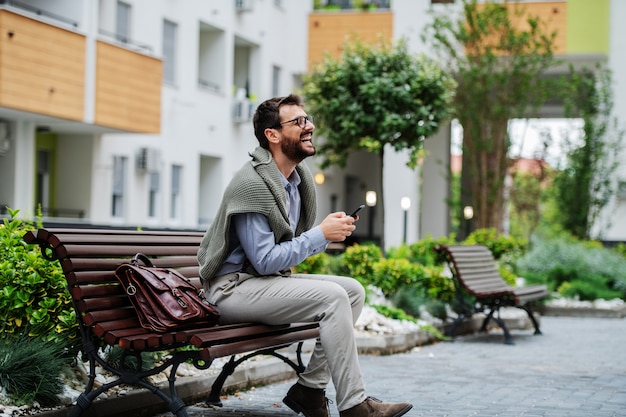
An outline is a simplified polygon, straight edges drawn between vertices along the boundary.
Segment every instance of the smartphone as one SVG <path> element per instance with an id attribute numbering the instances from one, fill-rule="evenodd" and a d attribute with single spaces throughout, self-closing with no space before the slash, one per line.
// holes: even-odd
<path id="1" fill-rule="evenodd" d="M 365 205 L 360 205 L 357 209 L 352 212 L 349 216 L 354 217 L 356 217 L 357 213 L 365 207 Z"/>

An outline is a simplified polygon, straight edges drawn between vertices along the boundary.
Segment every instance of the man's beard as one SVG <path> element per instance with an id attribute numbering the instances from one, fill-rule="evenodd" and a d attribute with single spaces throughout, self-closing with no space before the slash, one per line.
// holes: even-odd
<path id="1" fill-rule="evenodd" d="M 315 155 L 316 151 L 314 146 L 312 150 L 304 148 L 302 138 L 297 141 L 281 141 L 281 149 L 283 153 L 291 160 L 300 162 L 306 158 L 310 156 Z"/>

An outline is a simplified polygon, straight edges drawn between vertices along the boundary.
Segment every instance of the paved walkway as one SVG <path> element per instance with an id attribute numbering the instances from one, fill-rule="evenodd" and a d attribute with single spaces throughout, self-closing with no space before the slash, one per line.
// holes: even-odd
<path id="1" fill-rule="evenodd" d="M 408 353 L 385 356 L 361 356 L 361 364 L 368 394 L 387 401 L 410 401 L 415 405 L 406 417 L 430 416 L 466 417 L 471 416 L 617 417 L 626 415 L 626 319 L 543 317 L 541 321 L 543 336 L 534 336 L 531 331 L 512 331 L 516 344 L 512 346 L 503 344 L 501 334 L 481 334 L 457 338 L 453 343 L 439 343 L 415 349 Z M 243 417 L 262 416 L 293 417 L 297 416 L 281 402 L 293 379 L 229 396 L 223 400 L 224 407 L 220 409 L 203 408 L 199 405 L 187 407 L 191 417 Z M 338 417 L 336 406 L 331 403 L 331 416 Z M 328 398 L 335 399 L 332 385 L 327 392 Z M 154 417 L 173 416 L 167 412 Z"/>

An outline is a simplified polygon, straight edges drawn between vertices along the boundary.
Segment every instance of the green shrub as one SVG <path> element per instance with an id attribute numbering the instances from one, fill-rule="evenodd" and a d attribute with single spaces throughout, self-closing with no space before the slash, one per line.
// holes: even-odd
<path id="1" fill-rule="evenodd" d="M 582 242 L 572 238 L 560 236 L 555 238 L 534 240 L 531 250 L 522 257 L 517 260 L 517 271 L 530 283 L 539 283 L 546 284 L 553 291 L 562 291 L 569 297 L 577 296 L 581 298 L 590 299 L 596 295 L 603 294 L 602 298 L 614 294 L 626 299 L 626 260 L 614 251 L 602 247 L 596 242 Z M 572 285 L 563 286 L 564 282 Z"/>
<path id="2" fill-rule="evenodd" d="M 380 314 L 386 317 L 391 318 L 397 320 L 404 320 L 412 322 L 418 322 L 414 316 L 407 314 L 404 310 L 397 308 L 392 307 L 385 305 L 373 305 L 373 308 Z"/>
<path id="3" fill-rule="evenodd" d="M 503 257 L 505 254 L 510 257 L 516 257 L 521 255 L 526 250 L 528 243 L 525 239 L 499 234 L 495 228 L 484 228 L 473 231 L 462 244 L 475 245 L 483 245 L 489 248 L 497 260 Z"/>
<path id="4" fill-rule="evenodd" d="M 414 263 L 421 264 L 427 266 L 439 265 L 442 263 L 434 249 L 438 245 L 448 245 L 456 243 L 454 235 L 434 239 L 431 235 L 427 235 L 425 238 L 410 245 L 403 245 L 398 248 L 391 248 L 387 253 L 387 258 L 398 259 L 406 259 Z"/>
<path id="5" fill-rule="evenodd" d="M 63 344 L 26 336 L 0 339 L 0 386 L 13 405 L 28 405 L 36 401 L 45 406 L 58 405 L 58 395 L 62 392 L 63 386 L 60 376 L 62 370 L 70 361 L 67 356 L 67 352 Z"/>
<path id="6" fill-rule="evenodd" d="M 396 292 L 397 289 L 409 285 L 416 285 L 422 287 L 426 286 L 419 283 L 425 279 L 425 273 L 424 268 L 420 265 L 412 263 L 405 259 L 382 259 L 373 264 L 373 273 L 370 278 L 370 284 L 380 288 L 385 295 L 388 296 Z"/>
<path id="7" fill-rule="evenodd" d="M 513 271 L 512 272 L 508 266 L 502 263 L 499 263 L 498 268 L 500 274 L 504 281 L 511 286 L 516 286 L 517 284 L 517 276 Z"/>
<path id="8" fill-rule="evenodd" d="M 39 337 L 46 341 L 63 342 L 78 341 L 78 329 L 70 296 L 66 289 L 66 281 L 57 262 L 50 262 L 44 259 L 36 245 L 27 245 L 22 238 L 27 231 L 34 229 L 34 225 L 29 222 L 17 219 L 18 210 L 9 210 L 10 218 L 5 218 L 0 226 L 0 251 L 3 255 L 0 261 L 0 284 L 1 288 L 0 311 L 2 318 L 2 337 L 26 335 Z"/>
<path id="9" fill-rule="evenodd" d="M 324 252 L 311 256 L 306 259 L 301 263 L 294 268 L 296 273 L 307 274 L 329 274 L 329 259 L 331 256 Z"/>
<path id="10" fill-rule="evenodd" d="M 105 356 L 105 361 L 115 367 L 120 368 L 122 367 L 122 355 L 129 352 L 128 351 L 116 346 L 108 346 L 104 348 Z M 141 370 L 147 370 L 153 368 L 165 352 L 140 352 L 141 364 Z M 128 369 L 138 369 L 137 356 L 129 355 L 125 357 L 124 367 Z M 194 348 L 185 346 L 189 350 L 196 349 Z"/>
<path id="11" fill-rule="evenodd" d="M 558 288 L 557 290 L 560 295 L 566 298 L 572 298 L 589 301 L 600 299 L 610 300 L 616 298 L 620 298 L 623 296 L 621 292 L 608 289 L 604 277 L 598 276 L 590 276 L 583 280 L 575 280 L 563 282 Z"/>
<path id="12" fill-rule="evenodd" d="M 382 259 L 382 252 L 380 248 L 373 244 L 362 244 L 364 245 L 355 244 L 347 248 L 341 256 L 341 260 L 346 270 L 346 275 L 354 278 L 366 286 L 372 283 L 371 281 L 374 274 L 374 267 L 375 263 Z"/>
<path id="13" fill-rule="evenodd" d="M 398 289 L 390 298 L 390 300 L 394 306 L 401 309 L 410 315 L 417 318 L 421 317 L 422 309 L 427 303 L 427 297 L 423 288 L 415 286 L 405 286 Z"/>
<path id="14" fill-rule="evenodd" d="M 622 243 L 620 243 L 616 245 L 613 250 L 620 255 L 625 258 L 626 258 L 626 244 Z"/>

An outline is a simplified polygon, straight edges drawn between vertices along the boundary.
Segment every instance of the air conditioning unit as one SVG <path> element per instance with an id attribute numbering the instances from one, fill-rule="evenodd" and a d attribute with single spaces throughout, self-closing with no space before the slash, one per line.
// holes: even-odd
<path id="1" fill-rule="evenodd" d="M 235 7 L 237 12 L 243 12 L 252 11 L 253 7 L 253 1 L 255 0 L 235 0 Z"/>
<path id="2" fill-rule="evenodd" d="M 233 105 L 233 121 L 236 123 L 244 123 L 250 121 L 252 118 L 253 111 L 253 107 L 252 102 L 248 99 L 236 99 Z"/>
<path id="3" fill-rule="evenodd" d="M 159 170 L 160 166 L 160 150 L 153 148 L 144 147 L 139 149 L 137 156 L 136 163 L 136 167 L 137 171 L 144 172 L 155 172 Z"/>

